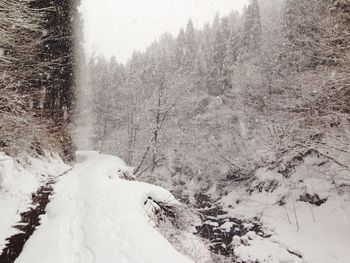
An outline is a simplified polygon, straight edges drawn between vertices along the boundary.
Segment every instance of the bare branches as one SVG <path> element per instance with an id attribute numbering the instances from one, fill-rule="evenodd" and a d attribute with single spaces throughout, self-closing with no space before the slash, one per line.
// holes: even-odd
<path id="1" fill-rule="evenodd" d="M 45 106 L 43 101 L 47 99 L 46 94 L 47 87 L 44 85 L 51 79 L 57 81 L 52 74 L 53 70 L 60 69 L 65 58 L 42 59 L 42 55 L 49 56 L 43 52 L 43 43 L 53 37 L 57 37 L 52 33 L 49 37 L 48 30 L 44 28 L 46 14 L 54 9 L 50 7 L 46 8 L 33 8 L 35 2 L 31 0 L 0 0 L 0 91 L 1 95 L 0 102 L 0 148 L 11 155 L 24 151 L 29 151 L 35 148 L 33 145 L 40 140 L 40 145 L 45 144 L 45 141 L 51 140 L 54 136 L 46 135 L 46 130 L 49 124 L 49 119 L 38 117 Z"/>
<path id="2" fill-rule="evenodd" d="M 296 143 L 296 145 L 300 146 L 309 150 L 312 150 L 316 152 L 320 155 L 332 161 L 336 164 L 344 168 L 349 171 L 350 171 L 350 167 L 347 165 L 340 162 L 333 157 L 329 155 L 322 152 L 314 147 L 299 143 Z"/>
<path id="3" fill-rule="evenodd" d="M 239 169 L 244 171 L 245 169 L 241 166 L 235 163 L 224 155 L 216 146 L 211 143 L 210 143 L 211 145 L 223 160 L 229 164 Z"/>

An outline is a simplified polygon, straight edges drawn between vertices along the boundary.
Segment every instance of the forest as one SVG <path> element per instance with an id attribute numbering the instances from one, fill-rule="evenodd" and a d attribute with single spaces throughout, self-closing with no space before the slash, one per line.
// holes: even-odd
<path id="1" fill-rule="evenodd" d="M 195 178 L 202 181 L 196 186 L 205 188 L 222 179 L 226 185 L 238 180 L 247 180 L 258 168 L 272 165 L 281 166 L 285 156 L 302 154 L 308 151 L 312 151 L 327 158 L 343 168 L 349 169 L 348 164 L 338 159 L 338 155 L 349 150 L 350 71 L 349 54 L 349 1 L 323 1 L 311 0 L 261 1 L 253 0 L 244 10 L 242 14 L 235 12 L 223 17 L 218 15 L 201 29 L 195 29 L 191 19 L 176 37 L 166 33 L 148 47 L 145 52 L 135 52 L 126 65 L 118 63 L 115 58 L 108 59 L 92 54 L 86 66 L 88 73 L 84 80 L 87 88 L 81 96 L 81 116 L 78 121 L 86 133 L 80 145 L 120 156 L 131 166 L 135 167 L 134 174 L 152 180 L 171 180 L 171 184 L 182 186 Z M 329 147 L 336 151 L 328 154 Z"/>

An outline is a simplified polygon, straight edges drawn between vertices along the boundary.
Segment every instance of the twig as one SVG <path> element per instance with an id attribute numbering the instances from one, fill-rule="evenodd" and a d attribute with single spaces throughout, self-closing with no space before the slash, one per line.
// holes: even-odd
<path id="1" fill-rule="evenodd" d="M 138 176 L 139 176 L 149 169 L 153 166 L 153 163 L 151 164 L 143 169 L 143 170 L 139 172 Z M 159 158 L 154 162 L 157 163 L 168 158 L 167 156 L 164 156 Z"/>
<path id="2" fill-rule="evenodd" d="M 216 149 L 218 148 L 216 147 L 210 142 L 211 145 L 220 156 L 223 159 L 230 164 L 242 170 L 247 170 L 242 167 L 238 165 L 231 160 L 224 156 L 219 150 L 220 149 Z"/>
<path id="3" fill-rule="evenodd" d="M 295 144 L 298 145 L 309 150 L 312 150 L 316 152 L 322 156 L 325 157 L 330 160 L 342 167 L 350 171 L 350 167 L 338 161 L 334 158 L 328 155 L 323 153 L 316 149 L 312 147 L 308 146 L 298 143 Z"/>
<path id="4" fill-rule="evenodd" d="M 291 195 L 292 202 L 294 215 L 297 227 L 297 231 L 301 230 L 300 229 L 298 218 L 296 209 L 295 202 L 293 195 Z"/>

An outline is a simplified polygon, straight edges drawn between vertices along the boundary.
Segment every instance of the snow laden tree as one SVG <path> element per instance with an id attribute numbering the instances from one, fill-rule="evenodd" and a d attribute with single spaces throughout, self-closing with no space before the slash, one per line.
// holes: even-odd
<path id="1" fill-rule="evenodd" d="M 258 0 L 250 0 L 249 4 L 244 11 L 244 20 L 240 48 L 240 55 L 242 60 L 246 56 L 253 55 L 260 48 L 261 42 L 262 31 L 260 13 L 260 9 L 259 5 Z"/>
<path id="2" fill-rule="evenodd" d="M 177 68 L 181 69 L 184 68 L 185 64 L 186 44 L 186 36 L 185 32 L 183 28 L 181 28 L 177 37 L 176 42 L 176 47 L 174 56 L 175 58 L 175 62 L 177 66 Z"/>
<path id="3" fill-rule="evenodd" d="M 47 72 L 44 76 L 38 76 L 35 85 L 41 89 L 44 97 L 41 112 L 43 117 L 51 120 L 50 129 L 52 134 L 56 137 L 61 139 L 62 150 L 64 155 L 73 158 L 72 143 L 70 136 L 71 130 L 71 122 L 73 114 L 73 107 L 75 104 L 75 94 L 78 78 L 78 65 L 82 57 L 81 51 L 82 47 L 81 26 L 81 20 L 78 10 L 79 1 L 60 1 L 56 0 L 52 1 L 48 0 L 46 1 L 33 1 L 31 5 L 33 8 L 46 10 L 41 26 L 46 29 L 46 34 L 37 56 L 38 60 L 49 65 Z"/>
<path id="4" fill-rule="evenodd" d="M 194 26 L 192 20 L 190 19 L 187 24 L 185 34 L 185 56 L 184 58 L 187 72 L 194 72 L 196 65 L 197 61 L 196 60 L 196 54 L 198 49 L 197 47 L 196 34 Z"/>
<path id="5" fill-rule="evenodd" d="M 9 154 L 17 154 L 22 148 L 28 150 L 35 139 L 34 140 L 35 133 L 30 130 L 36 126 L 33 122 L 33 112 L 29 113 L 34 102 L 41 94 L 36 90 L 31 90 L 30 87 L 38 72 L 45 72 L 45 66 L 34 58 L 37 53 L 40 45 L 40 40 L 43 36 L 43 30 L 40 25 L 43 18 L 42 12 L 37 10 L 32 10 L 28 5 L 28 1 L 0 1 L 0 8 L 2 13 L 0 19 L 0 87 L 1 91 L 0 106 L 0 132 L 1 136 L 0 143 L 1 150 Z"/>
<path id="6" fill-rule="evenodd" d="M 81 141 L 81 147 L 93 149 L 101 152 L 112 149 L 107 143 L 109 135 L 117 126 L 119 120 L 119 116 L 124 112 L 130 110 L 130 102 L 123 89 L 125 84 L 125 70 L 124 66 L 118 63 L 113 57 L 108 61 L 103 57 L 98 57 L 92 56 L 86 68 L 84 75 L 88 76 L 86 86 L 83 87 L 78 101 L 81 106 L 78 121 L 78 128 L 75 132 L 77 137 L 81 136 L 78 134 L 84 134 L 87 138 Z M 117 99 L 119 99 L 121 103 L 117 104 Z M 89 129 L 88 133 L 85 129 Z"/>
<path id="7" fill-rule="evenodd" d="M 74 7 L 77 5 L 76 1 L 34 1 L 32 4 L 33 8 L 49 9 L 44 14 L 44 19 L 41 24 L 43 28 L 46 28 L 46 36 L 43 40 L 43 43 L 37 59 L 46 62 L 52 62 L 50 66 L 49 71 L 45 78 L 38 78 L 37 86 L 41 86 L 45 93 L 44 114 L 57 119 L 68 117 L 68 112 L 71 108 L 71 105 L 74 100 L 73 92 L 74 80 L 73 70 L 74 64 L 74 39 L 73 41 L 74 28 L 73 21 L 77 12 Z"/>
<path id="8" fill-rule="evenodd" d="M 216 81 L 217 85 L 216 89 L 219 95 L 225 90 L 229 89 L 231 85 L 230 80 L 229 72 L 227 68 L 228 64 L 224 64 L 229 42 L 230 32 L 230 28 L 229 21 L 227 17 L 222 17 L 221 22 L 213 35 L 213 43 L 212 60 L 214 67 L 213 67 L 216 77 Z"/>
<path id="9" fill-rule="evenodd" d="M 2 13 L 0 20 L 1 26 L 0 32 L 1 36 L 0 51 L 1 82 L 2 96 L 1 103 L 4 125 L 1 125 L 2 149 L 8 153 L 14 155 L 23 152 L 34 150 L 38 153 L 42 153 L 41 147 L 48 148 L 51 144 L 63 156 L 68 157 L 71 153 L 72 147 L 66 127 L 69 123 L 69 112 L 73 102 L 74 71 L 73 24 L 74 18 L 77 14 L 77 2 L 33 1 L 0 1 Z"/>
<path id="10" fill-rule="evenodd" d="M 177 105 L 179 97 L 179 91 L 173 89 L 172 80 L 173 79 L 172 75 L 177 70 L 172 67 L 172 57 L 171 53 L 174 48 L 175 41 L 166 34 L 161 37 L 159 43 L 163 48 L 157 48 L 156 52 L 153 54 L 156 62 L 153 66 L 152 72 L 150 76 L 148 84 L 152 89 L 149 95 L 149 103 L 147 107 L 148 115 L 146 118 L 149 126 L 147 130 L 149 140 L 141 157 L 141 159 L 137 165 L 134 172 L 136 174 L 141 174 L 147 171 L 154 172 L 158 165 L 166 159 L 166 154 L 168 133 L 166 127 L 174 109 Z M 141 120 L 140 126 L 145 127 Z"/>
<path id="11" fill-rule="evenodd" d="M 337 133 L 348 129 L 344 118 L 348 108 L 343 98 L 348 99 L 347 90 L 343 81 L 347 78 L 348 66 L 343 59 L 348 54 L 344 47 L 349 45 L 347 38 L 347 33 L 344 29 L 342 22 L 342 11 L 336 7 L 339 5 L 335 2 L 305 1 L 290 0 L 286 2 L 284 21 L 284 48 L 281 54 L 282 60 L 280 64 L 282 74 L 287 77 L 289 98 L 288 109 L 295 112 L 295 116 L 299 116 L 296 128 L 303 134 L 293 138 L 289 141 L 299 141 L 300 147 L 314 147 L 325 140 L 324 135 L 338 129 Z M 346 10 L 346 7 L 342 6 L 341 10 Z M 329 75 L 330 70 L 334 75 Z M 299 94 L 303 94 L 302 99 Z"/>

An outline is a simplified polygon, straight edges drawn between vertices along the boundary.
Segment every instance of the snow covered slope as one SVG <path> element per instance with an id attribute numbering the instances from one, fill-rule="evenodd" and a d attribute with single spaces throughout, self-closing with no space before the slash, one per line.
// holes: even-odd
<path id="1" fill-rule="evenodd" d="M 238 244 L 235 249 L 235 253 L 243 260 L 266 262 L 285 262 L 296 263 L 300 262 L 315 263 L 350 263 L 350 175 L 349 171 L 341 169 L 334 164 L 321 157 L 307 156 L 293 171 L 292 175 L 288 178 L 277 172 L 265 168 L 261 168 L 257 170 L 255 179 L 248 190 L 241 187 L 232 191 L 221 200 L 232 216 L 243 218 L 250 218 L 259 217 L 264 226 L 272 233 L 271 237 L 263 240 L 253 237 L 242 237 L 248 241 L 244 245 Z M 291 254 L 285 253 L 286 249 Z"/>
<path id="2" fill-rule="evenodd" d="M 114 262 L 123 263 L 188 263 L 193 262 L 175 250 L 169 242 L 150 224 L 144 208 L 144 203 L 150 196 L 153 200 L 177 204 L 175 199 L 166 189 L 143 183 L 123 180 L 118 177 L 118 170 L 126 169 L 125 163 L 116 157 L 98 154 L 94 152 L 78 152 L 78 161 L 71 172 L 61 178 L 55 187 L 52 199 L 46 209 L 47 213 L 42 218 L 42 223 L 27 242 L 21 255 L 17 258 L 16 263 L 104 263 Z"/>
<path id="3" fill-rule="evenodd" d="M 41 186 L 50 179 L 56 177 L 69 169 L 70 167 L 63 163 L 60 157 L 56 155 L 48 153 L 44 156 L 33 158 L 35 157 L 26 156 L 22 158 L 22 163 L 19 163 L 12 158 L 0 152 L 0 255 L 5 246 L 5 239 L 19 232 L 17 229 L 12 227 L 21 220 L 20 213 L 28 210 L 32 202 L 32 194 L 36 192 L 40 186 Z"/>

